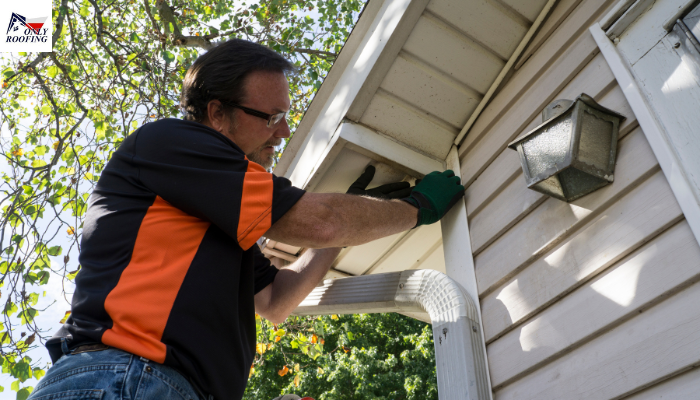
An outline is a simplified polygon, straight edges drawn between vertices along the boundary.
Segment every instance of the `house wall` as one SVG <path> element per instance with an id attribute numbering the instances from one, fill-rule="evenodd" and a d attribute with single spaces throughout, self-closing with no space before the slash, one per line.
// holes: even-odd
<path id="1" fill-rule="evenodd" d="M 587 28 L 603 17 L 616 1 L 590 0 L 560 0 L 525 54 L 526 58 L 483 112 L 460 147 L 461 173 L 467 187 L 466 201 L 492 385 L 496 399 L 535 399 L 690 398 L 683 393 L 697 393 L 700 345 L 700 249 L 637 120 Z M 601 104 L 628 117 L 620 127 L 615 183 L 569 204 L 527 189 L 516 152 L 505 147 L 510 141 L 541 123 L 540 111 L 553 99 L 573 99 L 583 92 L 589 94 Z"/>

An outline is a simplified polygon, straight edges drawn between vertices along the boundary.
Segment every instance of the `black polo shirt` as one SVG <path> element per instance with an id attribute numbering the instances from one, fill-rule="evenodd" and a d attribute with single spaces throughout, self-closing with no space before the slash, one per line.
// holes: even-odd
<path id="1" fill-rule="evenodd" d="M 289 180 L 272 175 L 259 165 L 248 160 L 240 149 L 225 136 L 202 124 L 174 119 L 167 119 L 145 125 L 127 137 L 108 163 L 91 197 L 84 225 L 80 258 L 81 270 L 77 277 L 71 317 L 66 327 L 73 337 L 68 347 L 100 342 L 175 368 L 191 379 L 203 390 L 219 399 L 242 398 L 254 355 L 255 337 L 254 295 L 273 281 L 277 271 L 261 253 L 256 242 L 305 192 L 292 186 Z"/>

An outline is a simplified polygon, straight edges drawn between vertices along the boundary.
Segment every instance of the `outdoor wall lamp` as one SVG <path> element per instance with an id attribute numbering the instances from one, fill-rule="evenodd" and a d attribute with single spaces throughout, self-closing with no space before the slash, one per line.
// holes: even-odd
<path id="1" fill-rule="evenodd" d="M 543 124 L 511 143 L 507 146 L 518 151 L 526 181 L 529 188 L 564 201 L 570 202 L 613 182 L 613 174 L 616 157 L 618 130 L 620 124 L 625 117 L 596 103 L 592 97 L 582 94 L 574 100 L 557 100 L 548 105 L 542 112 Z"/>

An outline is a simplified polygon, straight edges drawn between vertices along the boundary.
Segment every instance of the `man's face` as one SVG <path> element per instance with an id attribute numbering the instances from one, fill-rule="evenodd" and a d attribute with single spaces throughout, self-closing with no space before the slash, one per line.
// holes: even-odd
<path id="1" fill-rule="evenodd" d="M 235 108 L 233 112 L 233 121 L 225 130 L 226 136 L 239 146 L 250 160 L 255 162 L 268 169 L 272 166 L 275 152 L 275 147 L 281 145 L 283 139 L 290 137 L 290 130 L 285 117 L 275 125 L 268 127 L 265 119 L 247 114 L 242 110 Z M 248 76 L 244 84 L 245 98 L 239 105 L 269 114 L 274 114 L 288 111 L 290 107 L 289 85 L 284 73 L 257 71 Z"/>

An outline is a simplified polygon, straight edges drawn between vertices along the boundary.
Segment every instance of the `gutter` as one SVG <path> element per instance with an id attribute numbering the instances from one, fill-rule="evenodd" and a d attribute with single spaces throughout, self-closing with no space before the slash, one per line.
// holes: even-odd
<path id="1" fill-rule="evenodd" d="M 406 270 L 408 271 L 346 278 L 326 281 L 311 292 L 303 302 L 294 310 L 293 315 L 351 314 L 392 312 L 428 314 L 432 323 L 437 368 L 438 394 L 440 400 L 491 400 L 491 395 L 477 310 L 472 299 L 458 283 L 443 273 L 432 270 Z"/>

